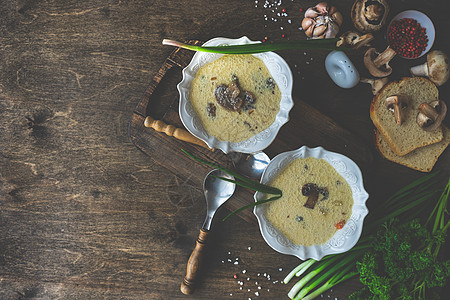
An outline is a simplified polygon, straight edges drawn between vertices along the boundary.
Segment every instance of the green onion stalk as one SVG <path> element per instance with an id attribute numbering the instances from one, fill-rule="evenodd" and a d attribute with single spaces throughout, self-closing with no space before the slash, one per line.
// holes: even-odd
<path id="1" fill-rule="evenodd" d="M 213 163 L 202 159 L 195 156 L 183 149 L 180 150 L 193 159 L 201 163 L 221 170 L 235 178 L 235 180 L 213 175 L 213 177 L 229 182 L 233 183 L 237 185 L 251 190 L 256 191 L 263 193 L 267 195 L 274 195 L 267 199 L 257 201 L 250 204 L 244 206 L 232 212 L 226 216 L 223 220 L 224 221 L 233 215 L 243 210 L 272 201 L 276 200 L 282 197 L 282 192 L 280 189 L 254 181 L 232 170 L 226 168 L 218 164 Z"/>
<path id="2" fill-rule="evenodd" d="M 164 39 L 162 43 L 164 45 L 179 47 L 185 49 L 194 51 L 227 54 L 256 54 L 271 51 L 295 49 L 300 50 L 348 50 L 344 48 L 339 48 L 336 44 L 339 38 L 331 38 L 329 39 L 318 39 L 302 40 L 282 42 L 274 42 L 256 43 L 237 45 L 211 46 L 200 46 L 192 45 L 168 39 Z"/>
<path id="3" fill-rule="evenodd" d="M 288 294 L 289 298 L 306 300 L 313 299 L 336 285 L 360 274 L 357 269 L 357 263 L 372 247 L 378 230 L 388 222 L 398 217 L 402 217 L 402 222 L 408 222 L 417 217 L 419 213 L 441 193 L 440 197 L 425 224 L 432 226 L 431 235 L 440 234 L 444 237 L 450 223 L 445 220 L 447 212 L 447 204 L 450 192 L 450 177 L 443 192 L 442 189 L 442 180 L 435 172 L 420 178 L 401 189 L 385 201 L 382 205 L 378 205 L 366 219 L 367 223 L 357 244 L 351 249 L 345 253 L 330 255 L 325 257 L 320 261 L 309 259 L 301 263 L 286 276 L 282 283 L 288 284 L 294 276 L 298 277 L 303 276 L 292 288 Z M 426 284 L 422 282 L 416 286 L 416 292 L 424 297 Z M 431 251 L 435 257 L 438 255 L 440 244 L 437 244 Z"/>

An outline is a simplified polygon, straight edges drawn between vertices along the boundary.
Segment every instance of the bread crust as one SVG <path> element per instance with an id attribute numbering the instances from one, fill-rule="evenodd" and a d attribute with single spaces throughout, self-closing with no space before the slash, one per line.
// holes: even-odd
<path id="1" fill-rule="evenodd" d="M 422 168 L 416 165 L 411 161 L 408 164 L 408 156 L 413 153 L 408 154 L 404 156 L 392 157 L 387 153 L 383 152 L 382 147 L 380 142 L 383 137 L 378 130 L 374 130 L 375 147 L 379 154 L 384 158 L 388 160 L 393 162 L 415 170 L 423 172 L 429 172 L 432 170 L 438 159 L 448 146 L 450 142 L 450 138 L 448 137 L 449 133 L 449 129 L 445 128 L 446 135 L 445 140 L 445 145 L 439 147 L 439 151 L 431 152 L 432 157 L 427 167 L 426 168 Z M 426 146 L 413 150 L 416 151 L 429 151 Z"/>
<path id="2" fill-rule="evenodd" d="M 408 81 L 412 81 L 419 82 L 421 81 L 425 84 L 432 86 L 436 89 L 436 95 L 437 93 L 437 87 L 429 80 L 425 78 L 421 77 L 405 77 L 400 80 L 391 82 L 387 84 L 380 90 L 378 94 L 373 97 L 371 102 L 370 109 L 370 116 L 374 125 L 387 143 L 388 143 L 390 147 L 397 155 L 402 156 L 418 148 L 433 144 L 438 142 L 442 140 L 442 136 L 440 139 L 432 141 L 433 142 L 425 141 L 420 142 L 415 140 L 411 145 L 411 147 L 406 150 L 399 149 L 395 140 L 394 141 L 386 131 L 378 117 L 376 110 L 377 102 L 384 100 L 381 98 L 385 97 L 384 92 L 389 89 L 396 85 L 401 85 Z M 429 102 L 437 99 L 428 99 L 423 102 Z"/>

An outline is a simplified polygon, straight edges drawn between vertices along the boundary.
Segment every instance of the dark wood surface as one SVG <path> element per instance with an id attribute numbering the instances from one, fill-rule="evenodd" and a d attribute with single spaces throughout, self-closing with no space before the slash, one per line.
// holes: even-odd
<path id="1" fill-rule="evenodd" d="M 226 222 L 214 221 L 210 246 L 201 282 L 193 296 L 184 296 L 179 289 L 205 213 L 205 200 L 196 175 L 183 177 L 163 167 L 153 159 L 165 154 L 158 148 L 150 157 L 138 149 L 129 138 L 128 125 L 135 109 L 152 79 L 173 49 L 161 45 L 162 38 L 206 40 L 215 36 L 238 37 L 245 35 L 254 40 L 276 40 L 305 38 L 299 28 L 302 14 L 300 10 L 315 5 L 317 1 L 282 1 L 282 6 L 264 7 L 264 1 L 206 1 L 202 0 L 158 1 L 112 1 L 1 1 L 0 42 L 0 299 L 218 299 L 239 298 L 285 299 L 290 287 L 278 283 L 300 261 L 294 257 L 278 254 L 265 244 L 257 227 L 237 217 Z M 401 186 L 423 174 L 381 159 L 373 149 L 373 126 L 369 118 L 370 86 L 361 84 L 350 90 L 340 89 L 330 81 L 324 67 L 326 52 L 280 51 L 294 72 L 294 97 L 328 117 L 373 151 L 373 162 L 362 166 L 366 186 L 370 195 L 369 208 Z M 434 48 L 450 53 L 449 22 L 443 1 L 393 1 L 391 15 L 405 9 L 421 9 L 435 21 L 437 36 Z M 159 118 L 177 99 L 175 86 L 181 78 L 180 70 L 174 68 L 166 82 L 155 91 L 160 103 L 152 111 Z M 356 279 L 343 284 L 324 296 L 344 298 L 361 286 Z M 393 79 L 408 75 L 407 67 L 425 60 L 407 61 L 395 57 Z M 348 18 L 352 1 L 332 1 L 345 16 L 343 31 L 353 28 Z M 450 154 L 447 149 L 434 168 L 449 172 Z M 439 88 L 442 100 L 450 100 L 450 83 Z M 355 55 L 351 57 L 363 76 L 367 75 L 361 65 L 361 56 Z M 376 44 L 380 49 L 385 46 L 381 32 Z M 190 161 L 180 167 L 188 174 Z M 283 148 L 274 144 L 272 155 Z M 288 16 L 278 16 L 284 7 Z M 264 273 L 272 275 L 270 281 L 263 277 Z M 237 279 L 245 282 L 241 291 Z M 320 141 L 334 138 L 326 136 L 320 136 Z M 228 212 L 222 209 L 217 217 L 223 216 Z M 263 288 L 257 291 L 256 281 Z"/>

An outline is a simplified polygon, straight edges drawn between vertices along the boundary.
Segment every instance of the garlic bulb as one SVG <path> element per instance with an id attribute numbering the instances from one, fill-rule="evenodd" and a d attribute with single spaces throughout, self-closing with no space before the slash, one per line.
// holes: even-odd
<path id="1" fill-rule="evenodd" d="M 314 39 L 327 38 L 333 38 L 336 36 L 343 21 L 343 17 L 341 13 L 337 11 L 336 6 L 331 6 L 324 2 L 320 2 L 316 6 L 308 8 L 305 13 L 305 16 L 302 22 L 302 27 L 304 31 L 307 36 Z"/>

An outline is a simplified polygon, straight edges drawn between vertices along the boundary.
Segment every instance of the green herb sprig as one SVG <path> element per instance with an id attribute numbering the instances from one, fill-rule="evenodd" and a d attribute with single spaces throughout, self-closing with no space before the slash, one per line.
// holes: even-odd
<path id="1" fill-rule="evenodd" d="M 283 42 L 274 42 L 256 43 L 240 45 L 212 46 L 199 46 L 191 45 L 168 39 L 164 39 L 162 42 L 163 45 L 173 46 L 195 51 L 225 54 L 256 54 L 271 51 L 295 49 L 298 50 L 348 50 L 335 46 L 339 38 L 332 38 L 330 39 L 318 39 L 302 40 Z"/>
<path id="2" fill-rule="evenodd" d="M 223 220 L 224 221 L 233 215 L 243 210 L 272 201 L 276 200 L 282 197 L 282 192 L 280 189 L 254 181 L 232 170 L 226 168 L 218 164 L 213 163 L 202 159 L 195 156 L 183 149 L 180 150 L 193 159 L 199 162 L 221 170 L 235 178 L 235 180 L 213 175 L 212 176 L 219 179 L 236 184 L 237 185 L 255 191 L 274 196 L 267 199 L 261 200 L 244 206 L 232 212 L 226 216 Z"/>
<path id="3" fill-rule="evenodd" d="M 310 259 L 305 261 L 287 275 L 283 282 L 288 283 L 294 276 L 298 277 L 304 275 L 300 281 L 294 285 L 288 295 L 292 299 L 313 299 L 338 284 L 344 281 L 359 275 L 361 282 L 366 285 L 366 288 L 354 294 L 352 299 L 396 299 L 396 297 L 409 296 L 415 299 L 425 299 L 426 289 L 435 286 L 442 286 L 449 275 L 450 261 L 442 262 L 437 261 L 439 250 L 445 239 L 445 234 L 449 226 L 447 207 L 450 190 L 450 177 L 442 191 L 442 181 L 435 172 L 419 179 L 404 187 L 383 203 L 378 205 L 368 217 L 361 238 L 355 247 L 345 253 L 326 256 L 320 262 Z M 435 206 L 424 225 L 419 224 L 416 217 L 441 193 Z M 421 245 L 408 248 L 408 243 L 413 240 L 422 241 Z M 396 261 L 402 260 L 401 266 L 387 259 L 394 256 Z M 407 280 L 400 282 L 398 274 L 403 274 Z M 382 273 L 377 274 L 381 265 L 385 268 Z M 397 226 L 393 226 L 398 220 L 402 223 Z M 415 274 L 421 274 L 411 277 L 406 277 Z"/>

